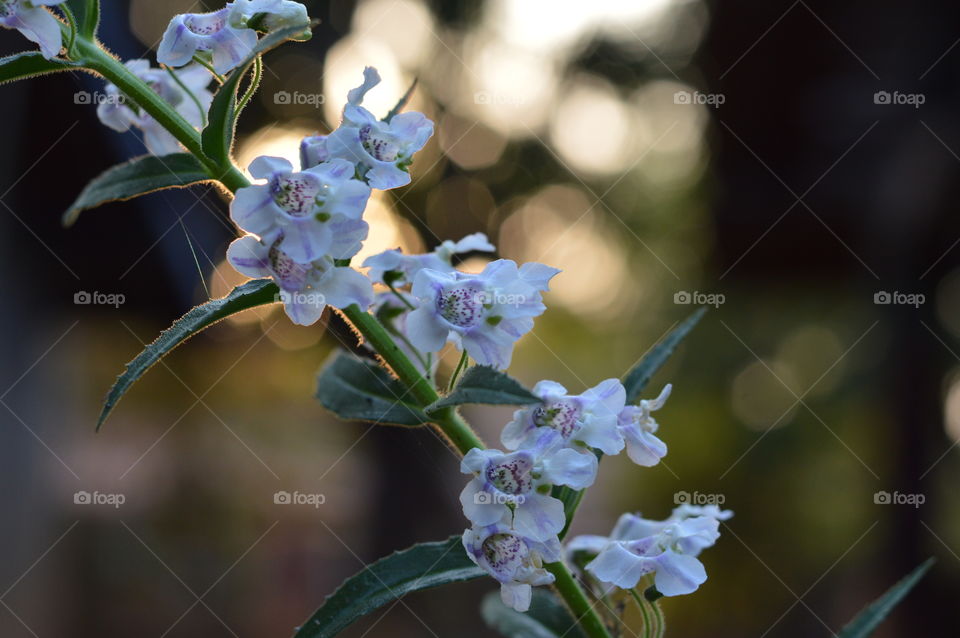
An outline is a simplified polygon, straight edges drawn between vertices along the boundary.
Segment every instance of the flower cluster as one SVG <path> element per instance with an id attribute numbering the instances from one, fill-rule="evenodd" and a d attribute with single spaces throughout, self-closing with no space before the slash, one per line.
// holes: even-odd
<path id="1" fill-rule="evenodd" d="M 608 379 L 578 395 L 570 395 L 564 387 L 554 381 L 540 381 L 533 390 L 540 403 L 517 410 L 500 435 L 506 451 L 473 449 L 463 458 L 461 471 L 474 476 L 461 493 L 462 510 L 473 526 L 464 532 L 463 542 L 469 556 L 500 583 L 503 602 L 521 612 L 529 608 L 533 586 L 553 583 L 553 577 L 541 564 L 559 560 L 559 536 L 567 523 L 563 503 L 552 495 L 553 486 L 563 485 L 580 491 L 594 483 L 601 455 L 616 455 L 626 448 L 629 458 L 641 466 L 654 466 L 666 453 L 666 445 L 654 434 L 659 427 L 650 413 L 663 407 L 672 387 L 668 384 L 656 399 L 639 401 L 638 405 L 626 405 L 627 391 L 617 379 Z M 717 508 L 683 505 L 667 521 L 649 521 L 630 514 L 623 515 L 610 537 L 582 536 L 572 540 L 567 549 L 571 556 L 587 558 L 586 573 L 604 586 L 635 587 L 642 576 L 654 572 L 658 591 L 669 596 L 693 592 L 707 577 L 696 555 L 717 540 L 719 522 L 733 515 Z"/>
<path id="2" fill-rule="evenodd" d="M 252 277 L 269 276 L 278 284 L 287 314 L 296 324 L 309 325 L 318 320 L 327 304 L 341 309 L 356 304 L 366 311 L 375 301 L 371 279 L 346 264 L 360 249 L 370 229 L 362 217 L 372 190 L 379 187 L 370 179 L 368 167 L 342 156 L 327 155 L 321 162 L 305 163 L 299 171 L 283 158 L 259 157 L 249 167 L 252 177 L 265 181 L 238 190 L 230 208 L 231 217 L 237 226 L 249 234 L 233 242 L 228 250 L 228 261 L 240 272 Z M 364 72 L 364 84 L 351 92 L 344 115 L 380 79 L 375 70 L 368 67 Z M 411 114 L 427 123 L 427 138 L 432 132 L 434 125 L 420 113 Z"/>

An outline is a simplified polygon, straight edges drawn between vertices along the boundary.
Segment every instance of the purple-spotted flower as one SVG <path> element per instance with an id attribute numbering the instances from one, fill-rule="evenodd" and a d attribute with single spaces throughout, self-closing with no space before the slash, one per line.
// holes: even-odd
<path id="1" fill-rule="evenodd" d="M 176 82 L 166 70 L 151 68 L 149 61 L 140 59 L 126 61 L 125 67 L 148 85 L 191 124 L 198 128 L 202 126 L 204 114 L 209 108 L 214 95 L 206 89 L 211 80 L 209 72 L 198 65 L 191 65 L 175 72 L 180 83 Z M 122 133 L 134 127 L 141 131 L 144 143 L 150 153 L 159 156 L 180 152 L 182 148 L 177 139 L 147 113 L 128 101 L 119 88 L 108 82 L 104 90 L 104 98 L 97 104 L 97 115 L 102 123 L 112 129 Z"/>
<path id="2" fill-rule="evenodd" d="M 579 395 L 570 395 L 561 384 L 551 381 L 541 381 L 533 389 L 533 393 L 542 400 L 542 404 L 529 406 L 516 411 L 512 421 L 506 425 L 501 435 L 501 441 L 507 449 L 516 449 L 527 444 L 529 440 L 545 429 L 557 431 L 568 444 L 599 449 L 610 456 L 618 453 L 624 448 L 624 439 L 618 427 L 618 417 L 624 408 L 626 393 L 622 384 L 616 379 L 610 378 Z"/>
<path id="3" fill-rule="evenodd" d="M 585 455 L 562 446 L 562 439 L 554 432 L 544 432 L 529 448 L 507 453 L 493 449 L 471 449 L 461 462 L 461 471 L 475 476 L 461 492 L 460 499 L 465 516 L 475 525 L 490 525 L 506 517 L 520 534 L 539 541 L 544 541 L 558 534 L 566 524 L 563 503 L 549 494 L 552 485 L 566 485 L 576 489 L 584 489 L 593 483 L 596 477 L 598 462 L 594 455 Z"/>
<path id="4" fill-rule="evenodd" d="M 249 167 L 252 175 L 268 182 L 238 189 L 230 208 L 231 219 L 242 229 L 261 236 L 279 229 L 282 233 L 280 248 L 296 262 L 302 264 L 311 262 L 328 253 L 334 241 L 337 222 L 344 220 L 360 220 L 371 191 L 367 185 L 353 178 L 353 167 L 348 161 L 335 159 L 302 172 L 294 172 L 291 164 L 283 158 L 263 156 L 253 161 Z"/>
<path id="5" fill-rule="evenodd" d="M 43 56 L 47 59 L 51 59 L 58 55 L 62 46 L 60 23 L 50 12 L 42 7 L 59 5 L 66 0 L 0 0 L 0 26 L 17 30 L 29 40 L 39 45 Z"/>
<path id="6" fill-rule="evenodd" d="M 515 342 L 533 328 L 533 319 L 545 311 L 541 292 L 548 290 L 549 281 L 559 270 L 534 262 L 518 267 L 514 261 L 501 259 L 489 263 L 481 274 L 451 273 L 427 269 L 420 270 L 414 279 L 412 293 L 420 302 L 420 307 L 411 313 L 408 321 L 411 343 L 424 352 L 437 352 L 449 339 L 459 350 L 465 350 L 477 363 L 503 369 L 509 366 Z"/>
<path id="7" fill-rule="evenodd" d="M 339 157 L 349 160 L 357 166 L 358 174 L 362 175 L 372 188 L 384 190 L 405 186 L 411 181 L 408 169 L 416 152 L 422 149 L 433 133 L 434 123 L 421 113 L 412 111 L 397 114 L 388 121 L 379 120 L 369 111 L 360 105 L 366 93 L 381 81 L 373 66 L 364 69 L 364 81 L 362 85 L 349 91 L 341 125 L 328 136 L 313 138 L 301 148 L 304 161 L 310 162 L 318 158 Z"/>
<path id="8" fill-rule="evenodd" d="M 501 585 L 501 597 L 505 605 L 523 613 L 529 609 L 532 596 L 532 586 L 548 585 L 554 581 L 554 576 L 543 568 L 543 564 L 560 560 L 562 549 L 556 537 L 543 541 L 536 541 L 511 528 L 509 523 L 499 521 L 490 525 L 478 526 L 465 530 L 463 537 L 463 544 L 470 559 L 496 579 Z"/>
<path id="9" fill-rule="evenodd" d="M 619 415 L 619 429 L 625 441 L 628 456 L 636 464 L 647 467 L 651 467 L 657 464 L 667 453 L 667 445 L 655 435 L 659 426 L 650 413 L 663 407 L 671 392 L 672 386 L 668 383 L 657 398 L 650 400 L 641 400 L 637 406 L 627 405 Z"/>
<path id="10" fill-rule="evenodd" d="M 177 15 L 171 21 L 158 48 L 157 59 L 160 63 L 174 67 L 184 66 L 198 53 L 209 57 L 216 73 L 224 74 L 239 65 L 251 55 L 258 42 L 257 32 L 247 24 L 254 15 L 263 16 L 257 25 L 269 30 L 303 25 L 305 31 L 309 29 L 309 18 L 303 5 L 289 0 L 235 0 L 219 10 L 208 13 L 190 13 Z"/>
<path id="11" fill-rule="evenodd" d="M 366 223 L 359 220 L 344 220 L 338 223 L 342 228 L 336 228 L 336 238 L 330 254 L 306 264 L 298 263 L 281 249 L 282 233 L 278 231 L 259 239 L 249 234 L 232 242 L 227 251 L 227 259 L 236 270 L 245 275 L 254 278 L 267 276 L 273 278 L 281 290 L 278 300 L 284 303 L 286 313 L 295 324 L 310 325 L 317 322 L 327 304 L 341 309 L 357 303 L 364 311 L 373 303 L 372 284 L 367 277 L 350 267 L 337 266 L 334 260 L 355 254 L 367 230 Z"/>
<path id="12" fill-rule="evenodd" d="M 655 572 L 654 585 L 665 596 L 683 595 L 695 591 L 707 578 L 705 570 L 698 557 L 702 550 L 713 545 L 719 537 L 719 522 L 730 518 L 734 513 L 715 507 L 682 506 L 677 508 L 669 518 L 663 521 L 648 520 L 632 514 L 622 515 L 609 537 L 593 536 L 581 536 L 573 539 L 567 546 L 567 552 L 572 556 L 582 553 L 588 556 L 595 556 L 585 567 L 586 572 L 602 583 L 626 589 L 635 587 L 643 576 Z"/>
<path id="13" fill-rule="evenodd" d="M 452 258 L 456 255 L 474 251 L 495 252 L 496 248 L 489 241 L 485 233 L 475 233 L 464 237 L 460 241 L 445 240 L 431 252 L 417 255 L 404 255 L 399 249 L 391 249 L 370 257 L 364 261 L 363 266 L 370 268 L 369 275 L 374 282 L 389 283 L 398 287 L 412 282 L 419 271 L 425 268 L 441 272 L 453 272 Z"/>

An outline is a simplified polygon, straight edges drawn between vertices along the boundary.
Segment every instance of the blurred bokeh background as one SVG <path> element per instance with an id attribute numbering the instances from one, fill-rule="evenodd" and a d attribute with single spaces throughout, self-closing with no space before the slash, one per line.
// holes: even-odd
<path id="1" fill-rule="evenodd" d="M 417 252 L 477 230 L 488 233 L 505 257 L 560 266 L 545 314 L 519 346 L 511 373 L 528 384 L 549 377 L 577 390 L 622 374 L 699 301 L 716 305 L 649 389 L 672 381 L 675 394 L 659 418 L 670 455 L 653 470 L 607 460 L 573 531 L 605 534 L 623 510 L 666 516 L 678 492 L 721 495 L 736 514 L 704 559 L 711 579 L 694 595 L 665 601 L 670 636 L 827 636 L 928 555 L 939 558 L 935 569 L 877 636 L 956 636 L 960 615 L 952 597 L 960 584 L 960 515 L 956 507 L 960 429 L 960 223 L 955 204 L 960 173 L 960 8 L 943 0 L 916 3 L 828 2 L 709 3 L 696 0 L 335 0 L 306 3 L 321 23 L 310 43 L 289 45 L 269 55 L 262 93 L 242 119 L 237 158 L 244 163 L 263 153 L 295 158 L 300 137 L 335 127 L 343 100 L 365 65 L 376 65 L 384 79 L 366 105 L 385 113 L 415 77 L 420 80 L 410 106 L 436 120 L 436 134 L 414 163 L 412 186 L 378 196 L 367 213 L 373 229 L 364 254 L 399 246 Z M 286 636 L 346 577 L 388 552 L 462 531 L 457 460 L 429 430 L 405 431 L 337 421 L 312 400 L 315 373 L 338 343 L 322 326 L 294 328 L 277 308 L 237 316 L 191 341 L 153 369 L 123 401 L 100 435 L 93 428 L 102 396 L 124 364 L 186 309 L 242 281 L 222 260 L 233 232 L 220 197 L 207 189 L 169 191 L 87 212 L 68 230 L 59 217 L 89 178 L 142 150 L 140 139 L 103 128 L 80 96 L 103 89 L 95 77 L 63 75 L 2 87 L 3 153 L 0 157 L 0 264 L 4 268 L 0 372 L 0 472 L 4 506 L 0 536 L 0 633 L 4 636 Z M 353 626 L 344 636 L 490 636 L 476 609 L 491 580 L 417 594 Z M 149 57 L 172 13 L 201 8 L 190 0 L 104 2 L 103 40 L 122 58 Z M 469 415 L 492 442 L 510 410 L 470 409 Z M 280 490 L 325 496 L 320 508 L 275 505 Z M 124 495 L 120 507 L 76 505 L 75 492 Z M 74 304 L 78 292 L 124 295 L 121 306 Z M 877 492 L 924 496 L 919 506 L 875 503 Z M 18 34 L 4 31 L 0 41 L 4 54 L 25 48 Z"/>

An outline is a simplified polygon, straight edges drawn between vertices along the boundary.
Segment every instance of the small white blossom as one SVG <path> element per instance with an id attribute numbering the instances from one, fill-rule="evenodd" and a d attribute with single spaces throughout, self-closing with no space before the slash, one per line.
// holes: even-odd
<path id="1" fill-rule="evenodd" d="M 567 443 L 599 449 L 609 455 L 615 455 L 625 447 L 623 437 L 618 427 L 618 416 L 624 408 L 626 393 L 622 384 L 616 379 L 610 378 L 579 395 L 570 395 L 561 384 L 551 381 L 541 381 L 533 389 L 533 393 L 542 400 L 542 404 L 529 406 L 516 411 L 512 421 L 506 425 L 501 435 L 501 441 L 507 449 L 518 449 L 545 428 L 559 432 Z"/>
<path id="2" fill-rule="evenodd" d="M 206 89 L 211 80 L 209 72 L 199 65 L 191 65 L 175 72 L 183 87 L 172 78 L 167 71 L 151 67 L 149 61 L 140 59 L 126 61 L 125 68 L 145 82 L 192 125 L 198 128 L 202 126 L 204 114 L 209 108 L 214 95 Z M 134 127 L 142 132 L 144 143 L 150 153 L 159 156 L 180 152 L 183 150 L 177 139 L 147 113 L 126 99 L 118 87 L 108 82 L 104 89 L 106 98 L 97 105 L 97 115 L 102 123 L 115 131 L 124 132 Z"/>
<path id="3" fill-rule="evenodd" d="M 409 166 L 412 162 L 414 154 L 422 148 L 433 134 L 434 124 L 421 113 L 412 111 L 400 113 L 392 117 L 388 122 L 377 119 L 372 113 L 360 105 L 366 93 L 381 81 L 376 69 L 367 66 L 364 71 L 364 81 L 362 85 L 349 91 L 341 125 L 328 136 L 317 136 L 304 141 L 301 147 L 302 159 L 307 167 L 315 161 L 323 161 L 331 157 L 347 159 L 356 165 L 358 174 L 362 175 L 372 188 L 385 190 L 410 184 Z"/>
<path id="4" fill-rule="evenodd" d="M 668 383 L 657 398 L 650 400 L 641 400 L 637 406 L 626 406 L 618 417 L 619 429 L 626 443 L 627 453 L 630 459 L 638 465 L 649 467 L 656 465 L 667 453 L 667 445 L 655 435 L 659 426 L 650 414 L 663 407 L 670 394 L 672 386 Z"/>
<path id="5" fill-rule="evenodd" d="M 567 551 L 572 557 L 581 552 L 596 557 L 586 564 L 585 570 L 600 582 L 626 589 L 635 587 L 643 576 L 655 572 L 654 582 L 658 591 L 666 596 L 684 595 L 695 591 L 708 577 L 698 557 L 702 550 L 713 545 L 719 537 L 719 522 L 730 518 L 734 513 L 715 507 L 680 506 L 664 521 L 647 520 L 632 514 L 622 515 L 609 537 L 595 536 L 581 536 L 573 539 L 567 546 Z"/>
<path id="6" fill-rule="evenodd" d="M 594 482 L 598 464 L 595 456 L 560 447 L 562 440 L 555 432 L 544 432 L 530 447 L 508 453 L 493 449 L 481 450 L 474 447 L 462 460 L 461 471 L 474 476 L 461 493 L 460 499 L 465 516 L 475 525 L 488 525 L 511 515 L 513 527 L 521 534 L 539 541 L 544 541 L 558 534 L 566 524 L 563 503 L 549 494 L 552 485 L 565 485 L 582 490 Z"/>
<path id="7" fill-rule="evenodd" d="M 62 41 L 60 23 L 44 6 L 53 6 L 61 4 L 66 0 L 0 0 L 0 26 L 17 30 L 30 41 L 39 44 L 43 57 L 51 59 L 58 55 L 62 47 Z"/>
<path id="8" fill-rule="evenodd" d="M 548 585 L 554 581 L 554 576 L 543 568 L 543 564 L 560 560 L 561 550 L 560 544 L 556 537 L 540 542 L 525 536 L 512 529 L 509 524 L 501 521 L 490 525 L 472 527 L 463 533 L 463 544 L 470 559 L 494 577 L 501 585 L 501 597 L 505 605 L 523 613 L 529 609 L 532 596 L 532 586 Z"/>
<path id="9" fill-rule="evenodd" d="M 411 313 L 408 323 L 412 344 L 424 352 L 438 352 L 449 339 L 459 350 L 465 350 L 477 363 L 503 369 L 509 366 L 515 342 L 533 328 L 533 318 L 543 313 L 542 291 L 548 290 L 548 281 L 560 271 L 538 263 L 528 263 L 518 268 L 516 262 L 501 259 L 492 262 L 479 274 L 453 273 L 421 269 L 413 280 L 412 293 L 420 302 L 420 307 Z"/>
<path id="10" fill-rule="evenodd" d="M 239 227 L 251 233 L 262 235 L 278 230 L 282 232 L 281 249 L 297 263 L 308 263 L 330 252 L 335 236 L 334 231 L 338 222 L 345 220 L 360 220 L 371 191 L 367 185 L 353 178 L 353 166 L 345 160 L 332 160 L 301 172 L 294 172 L 290 162 L 281 158 L 262 156 L 253 161 L 250 166 L 250 172 L 255 178 L 268 180 L 264 183 L 238 189 L 230 208 L 231 217 Z"/>
<path id="11" fill-rule="evenodd" d="M 250 277 L 272 277 L 281 290 L 281 297 L 287 314 L 294 323 L 301 325 L 311 325 L 319 319 L 327 304 L 341 309 L 356 304 L 365 311 L 373 302 L 372 284 L 368 278 L 352 268 L 335 265 L 334 254 L 324 256 L 307 264 L 297 263 L 280 248 L 282 234 L 278 232 L 259 240 L 250 234 L 233 241 L 227 250 L 227 259 L 236 270 Z M 339 223 L 344 228 L 336 230 L 337 240 L 334 244 L 334 250 L 344 254 L 354 245 L 359 243 L 357 236 L 366 234 L 366 223 L 359 220 L 345 220 Z"/>
<path id="12" fill-rule="evenodd" d="M 484 233 L 475 233 L 464 237 L 460 241 L 445 240 L 430 253 L 414 255 L 404 255 L 399 249 L 391 249 L 367 258 L 362 265 L 370 268 L 369 275 L 374 282 L 386 283 L 384 276 L 390 272 L 392 276 L 390 283 L 396 287 L 411 283 L 419 271 L 425 268 L 441 272 L 453 272 L 452 258 L 456 255 L 474 251 L 494 252 L 496 249 Z"/>

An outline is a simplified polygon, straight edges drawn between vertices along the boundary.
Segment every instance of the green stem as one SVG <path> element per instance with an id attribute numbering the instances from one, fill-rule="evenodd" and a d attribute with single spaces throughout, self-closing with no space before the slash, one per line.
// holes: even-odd
<path id="1" fill-rule="evenodd" d="M 193 55 L 193 61 L 197 64 L 203 67 L 208 70 L 211 74 L 217 81 L 221 86 L 225 81 L 225 77 L 216 72 L 212 65 L 198 56 L 199 55 Z"/>
<path id="2" fill-rule="evenodd" d="M 203 164 L 210 176 L 219 181 L 232 192 L 249 185 L 249 181 L 232 163 L 222 167 L 203 153 L 200 133 L 143 81 L 132 73 L 116 58 L 103 49 L 97 42 L 80 37 L 76 41 L 76 48 L 80 56 L 79 61 L 87 68 L 98 73 L 118 87 L 120 91 L 145 111 L 167 130 L 191 153 Z"/>
<path id="3" fill-rule="evenodd" d="M 651 617 L 647 602 L 637 593 L 635 589 L 630 589 L 629 591 L 635 602 L 643 618 L 644 629 L 643 630 L 643 638 L 652 638 L 657 634 L 653 633 L 654 627 L 654 622 Z"/>
<path id="4" fill-rule="evenodd" d="M 406 355 L 402 352 L 383 325 L 372 315 L 354 304 L 343 310 L 343 314 L 368 341 L 407 388 L 420 405 L 426 406 L 438 400 L 440 396 L 430 382 L 421 375 L 419 371 Z M 462 455 L 474 448 L 485 449 L 483 443 L 472 429 L 452 407 L 446 407 L 430 413 L 430 418 Z"/>
<path id="5" fill-rule="evenodd" d="M 244 109 L 257 90 L 261 82 L 263 65 L 261 56 L 257 56 L 254 63 L 253 74 L 247 89 L 237 105 L 236 112 L 239 113 Z"/>
<path id="6" fill-rule="evenodd" d="M 179 87 L 191 100 L 197 108 L 201 116 L 202 128 L 206 127 L 208 123 L 206 110 L 204 108 L 196 95 L 185 84 L 179 77 L 174 69 L 163 64 L 163 68 Z"/>
<path id="7" fill-rule="evenodd" d="M 460 374 L 467 362 L 468 358 L 468 352 L 464 349 L 457 365 L 448 382 L 448 393 L 452 390 Z"/>
<path id="8" fill-rule="evenodd" d="M 544 568 L 555 576 L 554 586 L 569 608 L 576 621 L 583 629 L 589 638 L 611 638 L 601 619 L 574 578 L 565 564 L 560 561 L 552 563 L 545 564 Z"/>

